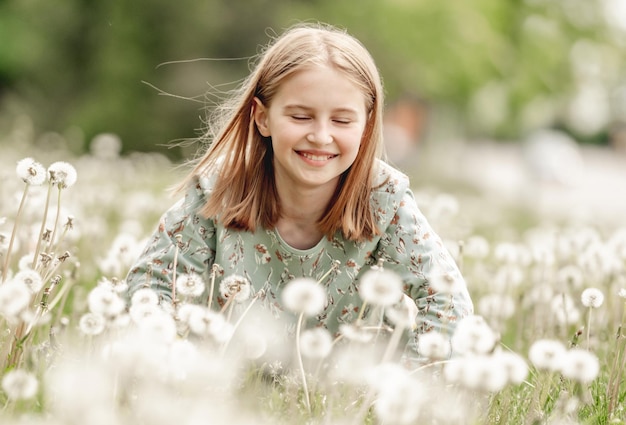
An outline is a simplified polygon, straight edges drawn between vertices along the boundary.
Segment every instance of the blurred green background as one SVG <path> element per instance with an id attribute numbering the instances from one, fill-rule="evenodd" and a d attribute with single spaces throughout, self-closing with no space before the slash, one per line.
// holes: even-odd
<path id="1" fill-rule="evenodd" d="M 29 126 L 35 140 L 43 134 L 58 133 L 69 142 L 71 149 L 81 153 L 95 135 L 104 132 L 118 134 L 126 151 L 161 151 L 176 159 L 187 154 L 183 147 L 168 148 L 172 143 L 200 135 L 207 109 L 249 71 L 249 59 L 275 34 L 299 21 L 322 21 L 345 28 L 365 44 L 376 59 L 384 79 L 388 104 L 411 98 L 428 107 L 431 125 L 442 128 L 448 136 L 470 139 L 517 140 L 538 127 L 563 129 L 582 143 L 614 145 L 626 121 L 626 1 L 620 0 L 253 0 L 0 0 L 0 130 L 2 143 L 13 143 L 16 126 Z"/>

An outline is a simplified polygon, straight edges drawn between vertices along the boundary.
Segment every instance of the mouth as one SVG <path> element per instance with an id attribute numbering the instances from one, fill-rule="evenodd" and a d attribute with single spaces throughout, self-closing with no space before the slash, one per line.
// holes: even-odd
<path id="1" fill-rule="evenodd" d="M 338 156 L 337 154 L 314 154 L 309 152 L 297 151 L 296 152 L 297 154 L 309 160 L 314 161 L 326 161 L 334 158 Z"/>

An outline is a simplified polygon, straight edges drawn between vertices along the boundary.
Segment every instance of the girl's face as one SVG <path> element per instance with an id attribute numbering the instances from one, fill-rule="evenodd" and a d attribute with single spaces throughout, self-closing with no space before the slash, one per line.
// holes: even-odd
<path id="1" fill-rule="evenodd" d="M 321 66 L 302 70 L 287 78 L 281 85 L 268 106 L 255 99 L 254 118 L 260 133 L 266 137 L 271 137 L 274 154 L 274 163 L 276 184 L 279 188 L 288 186 L 302 189 L 319 188 L 327 188 L 329 192 L 334 192 L 340 175 L 352 165 L 358 153 L 367 118 L 365 98 L 361 89 L 340 72 L 331 67 Z"/>

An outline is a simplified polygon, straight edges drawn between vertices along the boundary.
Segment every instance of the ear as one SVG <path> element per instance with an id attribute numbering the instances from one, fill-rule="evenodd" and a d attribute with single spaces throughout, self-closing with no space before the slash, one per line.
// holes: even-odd
<path id="1" fill-rule="evenodd" d="M 271 136 L 268 124 L 268 118 L 267 109 L 259 99 L 255 96 L 253 106 L 253 117 L 257 127 L 261 135 L 265 137 Z"/>

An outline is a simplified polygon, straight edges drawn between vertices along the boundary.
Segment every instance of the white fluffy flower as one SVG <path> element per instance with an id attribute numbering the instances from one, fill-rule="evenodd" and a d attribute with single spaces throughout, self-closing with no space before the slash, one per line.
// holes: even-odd
<path id="1" fill-rule="evenodd" d="M 604 295 L 599 289 L 595 288 L 587 288 L 582 292 L 581 296 L 581 300 L 582 304 L 586 307 L 592 308 L 596 308 L 600 307 L 603 303 L 604 299 Z"/>
<path id="2" fill-rule="evenodd" d="M 46 179 L 46 170 L 43 165 L 36 161 L 31 158 L 25 158 L 17 162 L 16 171 L 17 175 L 26 183 L 30 185 L 36 186 L 44 183 Z"/>
<path id="3" fill-rule="evenodd" d="M 414 300 L 404 293 L 400 302 L 386 308 L 385 312 L 387 317 L 395 326 L 413 330 L 417 327 L 416 319 L 419 312 L 418 308 Z"/>
<path id="4" fill-rule="evenodd" d="M 29 289 L 23 284 L 12 280 L 0 285 L 0 316 L 3 316 L 8 319 L 16 319 L 21 313 L 27 309 L 30 302 L 31 295 Z"/>
<path id="5" fill-rule="evenodd" d="M 192 273 L 194 274 L 182 274 L 177 277 L 176 282 L 176 288 L 179 294 L 183 296 L 190 297 L 195 297 L 199 296 L 204 292 L 205 288 L 205 284 L 203 278 L 198 274 Z"/>
<path id="6" fill-rule="evenodd" d="M 477 309 L 481 315 L 489 319 L 504 320 L 512 317 L 515 312 L 515 302 L 511 296 L 492 293 L 484 296 L 478 302 L 478 307 Z"/>
<path id="7" fill-rule="evenodd" d="M 17 400 L 33 398 L 37 393 L 39 385 L 37 378 L 32 373 L 22 369 L 14 369 L 5 374 L 2 380 L 2 387 L 9 399 Z"/>
<path id="8" fill-rule="evenodd" d="M 90 291 L 88 298 L 88 302 L 89 310 L 93 313 L 100 314 L 105 317 L 110 318 L 120 314 L 124 311 L 126 305 L 123 299 L 112 290 L 112 289 L 102 285 L 99 285 Z"/>
<path id="9" fill-rule="evenodd" d="M 43 281 L 41 275 L 37 271 L 30 269 L 20 270 L 14 277 L 13 280 L 20 283 L 25 285 L 32 294 L 37 293 L 41 289 L 43 285 Z"/>
<path id="10" fill-rule="evenodd" d="M 564 353 L 562 357 L 562 363 L 560 369 L 564 377 L 578 381 L 582 383 L 588 383 L 592 381 L 597 377 L 600 368 L 597 356 L 586 350 L 579 348 L 573 348 Z"/>
<path id="11" fill-rule="evenodd" d="M 75 168 L 70 164 L 66 162 L 62 161 L 58 161 L 51 164 L 48 168 L 48 173 L 51 183 L 63 189 L 68 188 L 72 186 L 76 183 L 77 177 L 77 173 Z"/>
<path id="12" fill-rule="evenodd" d="M 326 304 L 326 293 L 323 287 L 314 280 L 310 278 L 296 278 L 289 282 L 285 287 L 282 293 L 282 299 L 285 307 L 289 310 L 298 314 L 302 313 L 306 316 L 314 316 L 322 312 Z"/>
<path id="13" fill-rule="evenodd" d="M 472 258 L 481 259 L 485 258 L 489 255 L 490 247 L 489 243 L 485 237 L 477 235 L 473 235 L 466 240 L 464 244 L 464 254 L 468 257 Z"/>
<path id="14" fill-rule="evenodd" d="M 440 333 L 435 331 L 432 331 L 419 335 L 418 346 L 418 353 L 424 357 L 434 361 L 447 359 L 450 355 L 451 351 L 450 339 Z"/>
<path id="15" fill-rule="evenodd" d="M 567 294 L 557 294 L 553 296 L 551 303 L 552 312 L 555 318 L 560 324 L 567 325 L 574 324 L 578 322 L 580 318 L 580 311 L 576 307 L 574 300 Z"/>
<path id="16" fill-rule="evenodd" d="M 565 346 L 559 340 L 544 339 L 534 341 L 529 350 L 529 359 L 536 368 L 542 370 L 557 371 L 562 363 L 566 352 Z"/>
<path id="17" fill-rule="evenodd" d="M 503 367 L 507 375 L 508 381 L 514 384 L 520 384 L 526 379 L 529 370 L 528 365 L 524 358 L 519 354 L 509 351 L 502 351 L 496 354 L 496 357 Z"/>
<path id="18" fill-rule="evenodd" d="M 104 331 L 106 324 L 106 320 L 102 315 L 89 312 L 82 315 L 79 321 L 79 328 L 82 333 L 86 335 L 96 335 L 100 334 Z"/>
<path id="19" fill-rule="evenodd" d="M 300 348 L 303 356 L 314 359 L 321 359 L 327 357 L 330 353 L 332 349 L 332 336 L 326 329 L 320 328 L 313 328 L 302 332 L 300 336 Z"/>
<path id="20" fill-rule="evenodd" d="M 367 304 L 386 307 L 397 303 L 402 298 L 402 281 L 398 274 L 384 269 L 379 268 L 377 269 L 371 269 L 365 272 L 361 278 L 358 290 L 360 296 Z"/>
<path id="21" fill-rule="evenodd" d="M 219 287 L 221 296 L 226 299 L 234 297 L 234 301 L 240 303 L 244 302 L 250 298 L 252 291 L 251 282 L 246 278 L 239 275 L 230 275 L 222 280 Z"/>
<path id="22" fill-rule="evenodd" d="M 158 295 L 153 289 L 149 288 L 139 288 L 133 295 L 131 299 L 131 305 L 144 304 L 157 305 L 159 300 Z"/>
<path id="23" fill-rule="evenodd" d="M 373 339 L 374 335 L 370 332 L 352 324 L 343 323 L 339 325 L 339 331 L 342 336 L 350 341 L 360 343 L 368 343 Z"/>
<path id="24" fill-rule="evenodd" d="M 626 288 L 620 288 L 618 291 L 618 296 L 624 299 L 626 299 Z"/>
<path id="25" fill-rule="evenodd" d="M 453 351 L 458 354 L 485 354 L 494 350 L 498 341 L 498 337 L 487 323 L 482 316 L 474 315 L 470 315 L 459 321 L 452 337 L 451 342 Z"/>
<path id="26" fill-rule="evenodd" d="M 506 385 L 508 381 L 508 376 L 503 364 L 497 360 L 493 355 L 472 355 L 462 358 L 460 362 L 462 366 L 461 373 L 461 384 L 470 389 L 477 389 L 489 392 L 497 392 L 502 390 Z"/>

